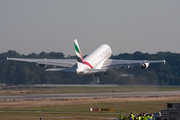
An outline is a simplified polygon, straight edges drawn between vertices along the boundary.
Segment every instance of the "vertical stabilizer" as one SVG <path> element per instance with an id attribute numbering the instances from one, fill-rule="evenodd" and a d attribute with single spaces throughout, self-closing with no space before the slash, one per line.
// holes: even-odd
<path id="1" fill-rule="evenodd" d="M 83 63 L 84 60 L 83 59 L 80 49 L 80 47 L 79 47 L 77 39 L 74 40 L 75 51 L 77 59 L 77 62 L 82 63 Z"/>
<path id="2" fill-rule="evenodd" d="M 81 53 L 79 45 L 77 39 L 74 40 L 75 51 L 77 59 L 77 70 L 75 71 L 79 72 L 82 71 L 87 68 L 89 68 L 93 69 L 93 67 L 87 62 L 83 60 L 82 53 Z"/>

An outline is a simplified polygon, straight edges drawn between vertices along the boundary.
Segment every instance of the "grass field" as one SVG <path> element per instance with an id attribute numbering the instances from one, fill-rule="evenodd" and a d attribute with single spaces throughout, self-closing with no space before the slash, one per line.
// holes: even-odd
<path id="1" fill-rule="evenodd" d="M 124 116 L 128 116 L 132 112 L 136 114 L 143 113 L 143 112 L 150 113 L 155 113 L 161 111 L 161 109 L 166 109 L 166 103 L 180 103 L 180 96 L 156 96 L 150 97 L 117 97 L 87 98 L 79 98 L 59 99 L 23 100 L 0 100 L 0 120 L 39 120 L 40 117 L 43 117 L 43 120 L 73 120 L 81 119 L 85 120 L 85 119 L 89 120 L 98 119 L 98 120 L 105 119 L 104 117 L 113 118 L 117 118 L 120 111 Z M 54 94 L 75 93 L 91 93 L 95 92 L 99 93 L 108 92 L 114 92 L 149 91 L 180 91 L 180 87 L 64 87 L 60 88 L 29 88 L 0 91 L 0 95 L 14 95 L 45 94 Z M 89 108 L 114 108 L 114 111 L 89 112 Z"/>

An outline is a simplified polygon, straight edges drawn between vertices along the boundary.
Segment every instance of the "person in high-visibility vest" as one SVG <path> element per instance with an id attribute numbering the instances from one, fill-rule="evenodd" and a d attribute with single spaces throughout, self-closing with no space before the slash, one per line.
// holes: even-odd
<path id="1" fill-rule="evenodd" d="M 138 115 L 138 120 L 142 120 L 142 115 L 140 115 L 142 114 Z"/>
<path id="2" fill-rule="evenodd" d="M 134 120 L 134 116 L 132 112 L 131 111 L 131 116 L 132 120 Z"/>
<path id="3" fill-rule="evenodd" d="M 149 120 L 147 119 L 151 116 L 147 115 L 146 116 L 145 120 Z"/>
<path id="4" fill-rule="evenodd" d="M 143 113 L 142 120 L 146 120 L 146 115 L 147 114 Z"/>
<path id="5" fill-rule="evenodd" d="M 152 115 L 149 115 L 149 116 L 148 120 L 152 120 Z"/>
<path id="6" fill-rule="evenodd" d="M 119 120 L 123 120 L 123 116 L 120 112 L 119 116 Z"/>

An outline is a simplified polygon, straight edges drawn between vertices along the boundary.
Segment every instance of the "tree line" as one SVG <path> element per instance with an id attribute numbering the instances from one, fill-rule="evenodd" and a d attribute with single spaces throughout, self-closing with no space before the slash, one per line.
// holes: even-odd
<path id="1" fill-rule="evenodd" d="M 121 53 L 117 55 L 111 55 L 111 59 L 137 60 L 161 60 L 165 59 L 167 64 L 160 63 L 154 64 L 150 64 L 147 69 L 142 69 L 137 66 L 137 67 L 126 69 L 122 68 L 109 70 L 108 69 L 109 75 L 100 75 L 100 84 L 115 84 L 130 85 L 134 84 L 157 85 L 180 85 L 180 53 L 163 52 L 159 52 L 155 54 L 143 53 L 137 51 L 131 54 L 129 53 Z M 13 84 L 84 84 L 89 84 L 95 79 L 95 75 L 85 76 L 80 76 L 75 73 L 63 72 L 46 72 L 45 69 L 54 67 L 52 66 L 48 66 L 45 68 L 39 67 L 41 66 L 36 66 L 36 63 L 30 63 L 14 61 L 7 61 L 6 59 L 7 57 L 22 58 L 36 58 L 59 59 L 68 59 L 66 58 L 76 59 L 75 55 L 66 57 L 63 53 L 57 52 L 49 52 L 51 53 L 41 52 L 40 54 L 32 53 L 28 55 L 20 54 L 12 50 L 7 51 L 9 52 L 1 53 L 0 56 L 0 83 Z"/>

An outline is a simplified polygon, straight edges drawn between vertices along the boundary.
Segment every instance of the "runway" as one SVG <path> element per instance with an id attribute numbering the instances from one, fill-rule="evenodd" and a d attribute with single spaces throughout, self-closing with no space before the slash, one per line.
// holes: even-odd
<path id="1" fill-rule="evenodd" d="M 71 98 L 88 97 L 130 97 L 147 96 L 159 96 L 176 95 L 180 95 L 180 91 L 154 91 L 152 92 L 128 92 L 112 93 L 90 93 L 80 94 L 82 93 L 76 94 L 54 94 L 38 95 L 31 95 L 15 96 L 0 96 L 0 100 L 5 100 L 9 99 L 7 100 L 16 99 L 48 99 L 65 98 Z"/>

